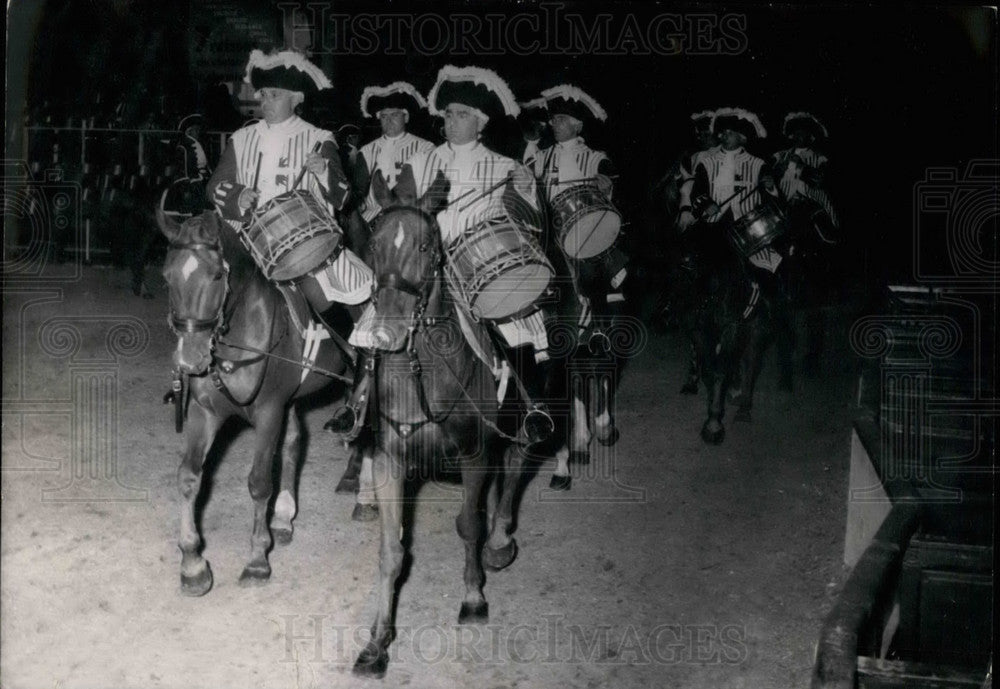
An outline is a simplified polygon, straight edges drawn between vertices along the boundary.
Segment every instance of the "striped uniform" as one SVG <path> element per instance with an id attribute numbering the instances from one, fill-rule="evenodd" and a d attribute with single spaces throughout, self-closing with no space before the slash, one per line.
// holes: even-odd
<path id="1" fill-rule="evenodd" d="M 835 227 L 839 227 L 839 220 L 826 191 L 820 187 L 812 186 L 800 177 L 804 170 L 800 164 L 790 159 L 792 155 L 798 156 L 806 166 L 818 169 L 822 168 L 827 162 L 827 157 L 809 148 L 791 148 L 776 153 L 773 157 L 773 164 L 777 173 L 782 173 L 778 183 L 782 196 L 786 201 L 790 201 L 798 194 L 812 199 L 820 203 L 829 215 Z"/>
<path id="2" fill-rule="evenodd" d="M 446 249 L 466 232 L 487 220 L 512 216 L 519 218 L 537 218 L 536 192 L 533 183 L 530 193 L 526 196 L 517 191 L 511 183 L 497 184 L 508 178 L 518 165 L 514 160 L 493 152 L 478 142 L 462 145 L 453 145 L 446 143 L 426 153 L 416 153 L 403 168 L 397 186 L 418 198 L 423 196 L 441 171 L 451 183 L 447 198 L 450 205 L 438 213 L 437 218 L 442 234 L 442 241 Z M 536 361 L 547 359 L 548 340 L 542 310 L 536 310 L 524 317 L 494 324 L 511 348 L 528 343 L 534 346 Z M 456 303 L 464 303 L 464 299 L 456 298 Z"/>
<path id="3" fill-rule="evenodd" d="M 717 150 L 710 150 L 700 158 L 697 165 L 695 186 L 692 192 L 693 199 L 706 192 L 714 202 L 720 205 L 720 210 L 710 221 L 718 221 L 728 208 L 732 211 L 733 220 L 737 220 L 756 208 L 763 201 L 758 184 L 764 161 L 741 148 L 734 151 L 725 151 L 721 147 Z M 782 259 L 779 253 L 769 246 L 765 247 L 748 258 L 751 264 L 772 272 L 776 270 Z"/>
<path id="4" fill-rule="evenodd" d="M 271 200 L 291 190 L 304 166 L 307 155 L 320 143 L 323 147 L 320 154 L 327 160 L 328 170 L 323 180 L 310 173 L 303 175 L 298 188 L 310 191 L 332 214 L 343 205 L 349 190 L 340 166 L 333 135 L 328 131 L 315 127 L 295 115 L 281 123 L 272 126 L 261 120 L 235 132 L 208 186 L 208 192 L 222 216 L 236 229 L 241 229 L 250 216 L 239 208 L 238 199 L 245 188 L 256 188 L 260 195 L 256 207 L 261 210 Z M 373 280 L 372 272 L 353 252 L 345 248 L 334 262 L 315 275 L 328 299 L 348 304 L 359 304 L 369 297 Z"/>
<path id="5" fill-rule="evenodd" d="M 610 161 L 604 152 L 590 149 L 581 136 L 570 140 L 556 144 L 543 150 L 536 156 L 534 164 L 534 173 L 544 187 L 546 200 L 551 201 L 562 192 L 581 183 L 573 181 L 593 177 L 599 173 L 607 175 L 612 174 Z"/>
<path id="6" fill-rule="evenodd" d="M 393 139 L 383 136 L 364 145 L 360 150 L 369 180 L 374 176 L 376 171 L 381 171 L 389 189 L 394 187 L 403 165 L 407 163 L 415 153 L 429 153 L 435 147 L 432 143 L 405 131 L 402 135 Z M 375 198 L 369 182 L 368 192 L 360 211 L 365 222 L 371 222 L 382 209 Z"/>

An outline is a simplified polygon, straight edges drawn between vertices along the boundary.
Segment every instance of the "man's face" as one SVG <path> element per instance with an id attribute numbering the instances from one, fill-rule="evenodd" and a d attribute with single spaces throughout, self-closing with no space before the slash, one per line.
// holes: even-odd
<path id="1" fill-rule="evenodd" d="M 741 133 L 728 128 L 721 131 L 720 138 L 723 148 L 728 151 L 735 150 L 745 145 L 746 141 L 746 137 Z"/>
<path id="2" fill-rule="evenodd" d="M 444 115 L 444 123 L 445 137 L 449 143 L 458 145 L 469 143 L 476 140 L 484 125 L 475 114 L 473 108 L 461 104 L 453 103 L 446 107 Z"/>
<path id="3" fill-rule="evenodd" d="M 265 122 L 271 125 L 280 123 L 286 120 L 294 114 L 295 100 L 295 92 L 284 89 L 271 87 L 260 89 L 259 96 Z"/>
<path id="4" fill-rule="evenodd" d="M 582 129 L 582 121 L 565 114 L 555 114 L 550 119 L 550 124 L 552 128 L 554 138 L 558 142 L 563 142 L 577 137 Z"/>
<path id="5" fill-rule="evenodd" d="M 395 137 L 405 132 L 406 122 L 408 118 L 407 111 L 403 109 L 383 109 L 378 113 L 378 117 L 382 130 L 383 135 L 390 137 Z"/>
<path id="6" fill-rule="evenodd" d="M 812 133 L 802 128 L 799 128 L 792 131 L 790 137 L 791 140 L 796 147 L 803 148 L 808 148 L 814 143 L 814 137 Z"/>

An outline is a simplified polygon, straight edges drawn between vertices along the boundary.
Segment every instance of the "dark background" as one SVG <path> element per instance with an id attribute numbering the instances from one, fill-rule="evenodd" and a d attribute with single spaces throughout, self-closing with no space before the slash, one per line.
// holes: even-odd
<path id="1" fill-rule="evenodd" d="M 980 8 L 944 9 L 912 4 L 891 9 L 813 5 L 809 6 L 565 2 L 558 11 L 588 17 L 597 12 L 608 14 L 612 49 L 627 20 L 642 28 L 663 13 L 708 17 L 700 37 L 719 48 L 718 22 L 727 14 L 746 17 L 740 54 L 709 55 L 687 43 L 675 55 L 643 54 L 635 43 L 622 46 L 626 54 L 520 55 L 500 44 L 500 55 L 456 55 L 404 45 L 400 56 L 351 48 L 328 20 L 313 58 L 332 77 L 335 89 L 324 102 L 314 103 L 315 121 L 331 127 L 350 120 L 359 122 L 358 101 L 363 86 L 406 79 L 426 93 L 443 64 L 476 64 L 498 70 L 521 99 L 536 97 L 541 89 L 567 80 L 582 86 L 606 108 L 610 118 L 603 131 L 585 132 L 588 141 L 607 150 L 622 171 L 620 204 L 637 213 L 674 155 L 688 142 L 690 113 L 707 107 L 742 106 L 758 113 L 771 135 L 757 153 L 766 154 L 781 147 L 780 124 L 786 111 L 808 110 L 820 116 L 832 134 L 825 147 L 831 161 L 831 183 L 860 273 L 866 280 L 905 279 L 913 270 L 914 188 L 929 167 L 957 167 L 961 178 L 968 160 L 997 158 L 997 13 Z M 241 78 L 248 46 L 281 46 L 283 10 L 277 1 L 156 4 L 119 0 L 14 1 L 8 10 L 7 158 L 20 156 L 18 124 L 44 108 L 64 117 L 85 117 L 123 102 L 122 126 L 136 125 L 157 115 L 176 127 L 176 117 L 198 109 L 228 128 L 239 123 L 228 103 L 220 102 L 218 80 Z M 539 4 L 376 2 L 336 2 L 329 11 L 340 15 L 437 14 L 445 18 L 460 13 L 544 16 Z M 237 8 L 244 21 L 271 31 L 272 44 L 219 26 L 230 22 L 218 10 L 227 6 Z M 996 212 L 982 230 L 983 251 L 992 252 Z M 427 121 L 416 127 L 432 133 L 436 127 Z M 377 40 L 388 46 L 384 31 Z"/>

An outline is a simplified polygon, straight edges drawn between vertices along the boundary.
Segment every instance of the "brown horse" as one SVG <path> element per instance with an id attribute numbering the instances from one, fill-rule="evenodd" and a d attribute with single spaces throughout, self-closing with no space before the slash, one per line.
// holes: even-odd
<path id="1" fill-rule="evenodd" d="M 177 476 L 182 498 L 180 548 L 182 552 L 181 587 L 184 595 L 203 596 L 213 585 L 212 571 L 200 551 L 202 544 L 195 513 L 204 462 L 223 421 L 235 416 L 249 423 L 256 431 L 254 455 L 248 483 L 254 507 L 250 560 L 240 576 L 241 584 L 263 583 L 271 574 L 267 556 L 274 534 L 278 542 L 290 542 L 296 509 L 295 490 L 296 470 L 302 437 L 301 421 L 294 409 L 288 413 L 291 402 L 333 382 L 330 376 L 310 371 L 303 381 L 299 362 L 303 351 L 303 335 L 295 326 L 286 302 L 276 287 L 264 278 L 232 229 L 210 211 L 177 224 L 160 212 L 156 220 L 170 243 L 163 273 L 169 288 L 170 324 L 179 339 L 172 359 L 182 385 L 177 389 L 178 427 L 185 425 L 185 451 Z M 284 447 L 280 492 L 276 500 L 270 531 L 266 519 L 271 496 L 276 449 L 288 416 L 290 421 Z M 338 376 L 346 371 L 346 356 L 326 340 L 314 365 Z"/>
<path id="2" fill-rule="evenodd" d="M 458 464 L 464 490 L 463 506 L 455 524 L 465 546 L 464 578 L 466 591 L 458 617 L 459 623 L 486 622 L 489 608 L 482 591 L 484 580 L 483 563 L 492 570 L 508 566 L 516 557 L 516 543 L 509 533 L 513 519 L 513 498 L 525 456 L 521 446 L 509 442 L 498 426 L 497 388 L 491 370 L 476 356 L 464 338 L 442 274 L 443 250 L 435 215 L 446 195 L 448 182 L 440 176 L 422 200 L 389 197 L 383 188 L 375 189 L 384 210 L 374 221 L 369 262 L 376 275 L 375 305 L 377 326 L 391 343 L 381 355 L 375 373 L 375 406 L 368 415 L 375 425 L 374 482 L 381 523 L 381 544 L 377 610 L 369 641 L 354 665 L 354 674 L 383 677 L 388 661 L 388 648 L 393 638 L 395 584 L 403 565 L 404 549 L 401 539 L 404 479 L 408 465 L 446 457 Z M 482 505 L 487 479 L 502 455 L 500 494 L 485 545 L 480 541 L 485 527 Z"/>

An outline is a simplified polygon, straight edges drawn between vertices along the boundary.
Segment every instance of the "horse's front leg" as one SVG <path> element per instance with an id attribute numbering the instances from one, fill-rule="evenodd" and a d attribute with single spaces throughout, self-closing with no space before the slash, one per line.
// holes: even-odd
<path id="1" fill-rule="evenodd" d="M 742 382 L 742 391 L 738 401 L 738 408 L 734 417 L 735 421 L 747 422 L 751 421 L 751 414 L 755 385 L 762 369 L 764 352 L 766 351 L 770 338 L 767 327 L 758 317 L 750 326 L 750 333 L 739 363 Z"/>
<path id="2" fill-rule="evenodd" d="M 517 552 L 516 540 L 510 535 L 513 519 L 513 507 L 515 495 L 520 482 L 525 456 L 523 448 L 515 444 L 509 444 L 505 450 L 501 469 L 500 484 L 501 491 L 483 554 L 483 560 L 487 569 L 496 571 L 505 568 L 515 559 Z"/>
<path id="3" fill-rule="evenodd" d="M 602 372 L 596 376 L 593 403 L 595 407 L 595 433 L 598 443 L 604 446 L 614 445 L 620 437 L 620 433 L 617 427 L 611 410 L 612 408 L 614 388 L 612 374 L 608 372 Z"/>
<path id="4" fill-rule="evenodd" d="M 288 412 L 288 421 L 282 451 L 282 464 L 279 493 L 275 502 L 273 515 L 271 521 L 271 531 L 276 542 L 283 545 L 291 542 L 293 535 L 293 520 L 297 513 L 296 488 L 298 465 L 304 438 L 303 426 L 296 406 L 292 405 Z"/>
<path id="5" fill-rule="evenodd" d="M 360 462 L 357 480 L 358 485 L 355 505 L 352 512 L 352 520 L 362 522 L 373 521 L 378 518 L 379 508 L 374 483 L 373 452 L 371 443 L 366 443 L 360 451 Z"/>
<path id="6" fill-rule="evenodd" d="M 484 525 L 484 514 L 481 506 L 483 491 L 489 465 L 486 446 L 479 448 L 477 456 L 462 458 L 462 479 L 464 494 L 462 509 L 456 519 L 456 529 L 465 546 L 464 582 L 466 587 L 466 594 L 461 606 L 458 620 L 459 624 L 472 623 L 484 623 L 488 621 L 488 605 L 483 594 L 484 575 L 479 547 Z"/>
<path id="7" fill-rule="evenodd" d="M 721 444 L 725 436 L 725 430 L 723 422 L 726 386 L 727 382 L 726 368 L 722 363 L 727 355 L 721 351 L 725 344 L 720 335 L 715 353 L 702 350 L 702 377 L 705 385 L 707 398 L 707 417 L 701 431 L 701 437 L 707 444 Z M 714 338 L 706 338 L 706 344 L 711 343 Z"/>
<path id="8" fill-rule="evenodd" d="M 271 534 L 267 522 L 268 507 L 273 488 L 273 463 L 281 428 L 284 422 L 285 412 L 285 405 L 272 405 L 255 410 L 254 426 L 256 438 L 253 463 L 248 479 L 248 486 L 253 505 L 253 522 L 251 538 L 251 558 L 241 574 L 239 581 L 241 585 L 252 585 L 266 582 L 270 578 L 271 570 L 267 557 L 267 553 L 272 543 Z"/>
<path id="9" fill-rule="evenodd" d="M 395 583 L 401 571 L 404 557 L 404 549 L 401 541 L 403 484 L 405 472 L 402 458 L 392 457 L 380 448 L 375 450 L 373 460 L 374 487 L 378 502 L 381 528 L 381 540 L 376 618 L 371 629 L 371 639 L 359 655 L 353 669 L 355 675 L 380 678 L 384 676 L 388 661 L 388 647 L 394 637 L 393 614 L 395 591 Z"/>
<path id="10" fill-rule="evenodd" d="M 178 470 L 178 485 L 182 500 L 180 515 L 180 535 L 179 546 L 182 554 L 181 571 L 181 592 L 190 596 L 202 596 L 212 588 L 213 578 L 208 561 L 202 557 L 200 550 L 202 543 L 196 520 L 195 507 L 200 490 L 204 463 L 222 421 L 196 403 L 191 403 L 186 420 L 185 449 L 183 458 Z"/>

